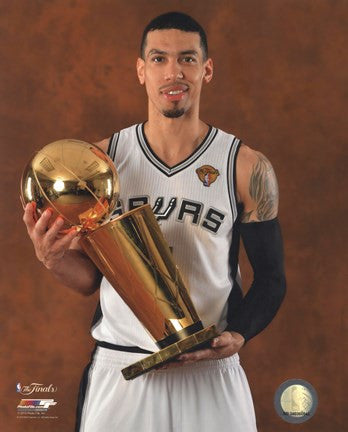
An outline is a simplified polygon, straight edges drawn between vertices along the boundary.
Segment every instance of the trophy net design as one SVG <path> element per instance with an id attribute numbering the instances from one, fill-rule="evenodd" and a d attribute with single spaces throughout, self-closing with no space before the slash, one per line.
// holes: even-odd
<path id="1" fill-rule="evenodd" d="M 126 379 L 132 379 L 174 358 L 182 353 L 198 347 L 207 342 L 216 335 L 215 325 L 204 329 L 197 314 L 174 261 L 170 250 L 161 232 L 156 219 L 149 205 L 145 205 L 130 211 L 98 228 L 94 231 L 82 237 L 82 244 L 86 252 L 109 281 L 155 340 L 157 345 L 161 350 L 124 369 L 122 373 Z"/>
<path id="2" fill-rule="evenodd" d="M 117 173 L 110 158 L 93 145 L 74 140 L 62 140 L 50 144 L 37 153 L 29 163 L 22 177 L 21 188 L 21 195 L 23 203 L 35 201 L 39 215 L 46 207 L 51 207 L 65 219 L 67 227 L 76 226 L 81 230 L 80 243 L 87 254 L 134 313 L 155 341 L 160 350 L 129 366 L 121 371 L 126 379 L 132 379 L 166 363 L 181 354 L 207 344 L 217 333 L 214 325 L 204 328 L 197 314 L 168 245 L 165 240 L 150 205 L 141 206 L 112 220 L 108 219 L 116 203 L 119 193 Z M 94 166 L 92 173 L 81 166 Z"/>

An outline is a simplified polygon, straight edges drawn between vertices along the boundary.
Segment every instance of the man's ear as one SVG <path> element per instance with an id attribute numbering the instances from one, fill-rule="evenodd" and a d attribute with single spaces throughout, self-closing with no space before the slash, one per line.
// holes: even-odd
<path id="1" fill-rule="evenodd" d="M 145 77 L 144 72 L 145 63 L 143 59 L 138 57 L 136 67 L 137 71 L 137 75 L 140 83 L 142 85 L 144 85 L 145 81 Z"/>
<path id="2" fill-rule="evenodd" d="M 211 58 L 209 58 L 205 63 L 204 67 L 204 71 L 203 78 L 205 82 L 205 83 L 209 83 L 211 80 L 213 76 L 213 62 Z"/>

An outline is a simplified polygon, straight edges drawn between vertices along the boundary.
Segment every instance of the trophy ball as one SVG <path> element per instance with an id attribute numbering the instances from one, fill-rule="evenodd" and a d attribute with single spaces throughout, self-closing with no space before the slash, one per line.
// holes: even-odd
<path id="1" fill-rule="evenodd" d="M 112 160 L 98 147 L 87 142 L 71 139 L 64 139 L 50 143 L 35 153 L 25 168 L 21 180 L 21 200 L 24 205 L 30 202 L 35 202 L 38 217 L 48 208 L 52 209 L 53 215 L 50 220 L 50 224 L 54 222 L 55 218 L 59 215 L 63 217 L 64 221 L 63 231 L 75 226 L 84 231 L 90 231 L 95 229 L 108 219 L 116 205 L 119 194 L 119 182 L 117 173 Z"/>

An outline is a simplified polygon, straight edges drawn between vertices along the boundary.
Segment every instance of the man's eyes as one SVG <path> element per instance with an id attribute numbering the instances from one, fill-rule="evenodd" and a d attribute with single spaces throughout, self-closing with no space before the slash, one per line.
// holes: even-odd
<path id="1" fill-rule="evenodd" d="M 182 58 L 182 62 L 187 63 L 192 63 L 196 62 L 196 59 L 194 57 L 188 56 L 186 56 Z"/>
<path id="2" fill-rule="evenodd" d="M 186 63 L 196 63 L 196 58 L 191 56 L 186 56 L 179 59 L 179 62 Z M 163 56 L 155 56 L 151 58 L 151 61 L 155 63 L 161 63 L 165 62 L 166 58 Z"/>

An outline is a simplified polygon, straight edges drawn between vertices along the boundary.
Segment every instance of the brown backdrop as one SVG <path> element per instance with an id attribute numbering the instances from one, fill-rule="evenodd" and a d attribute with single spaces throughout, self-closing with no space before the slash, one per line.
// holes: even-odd
<path id="1" fill-rule="evenodd" d="M 107 137 L 114 131 L 145 119 L 146 105 L 143 89 L 138 86 L 134 68 L 142 28 L 153 15 L 174 9 L 192 13 L 206 28 L 215 65 L 215 78 L 203 93 L 202 118 L 209 123 L 234 133 L 251 146 L 263 152 L 271 159 L 278 175 L 281 196 L 280 215 L 285 240 L 288 294 L 281 311 L 270 327 L 246 346 L 240 354 L 252 388 L 260 431 L 342 432 L 348 421 L 344 419 L 343 374 L 343 313 L 346 261 L 343 236 L 346 225 L 344 139 L 346 128 L 345 104 L 347 97 L 346 31 L 348 2 L 344 0 L 278 0 L 188 1 L 54 0 L 0 0 L 1 64 L 0 82 L 1 138 L 1 404 L 0 430 L 4 432 L 23 431 L 68 432 L 73 430 L 75 402 L 81 370 L 88 360 L 92 344 L 88 331 L 97 297 L 83 298 L 59 285 L 34 257 L 33 249 L 21 220 L 22 212 L 18 196 L 18 186 L 21 170 L 34 150 L 54 140 L 71 137 L 92 141 Z M 319 398 L 318 411 L 312 419 L 301 425 L 286 424 L 273 410 L 273 397 L 278 386 L 289 378 L 304 378 L 316 388 Z M 16 419 L 16 408 L 22 396 L 15 391 L 17 382 L 27 384 L 34 382 L 57 385 L 57 393 L 33 394 L 29 398 L 54 398 L 59 403 L 48 412 L 59 418 L 50 420 Z M 243 269 L 249 270 L 243 257 Z"/>

